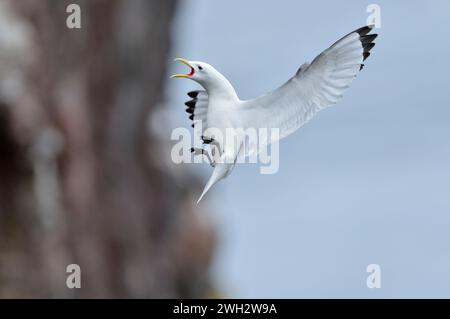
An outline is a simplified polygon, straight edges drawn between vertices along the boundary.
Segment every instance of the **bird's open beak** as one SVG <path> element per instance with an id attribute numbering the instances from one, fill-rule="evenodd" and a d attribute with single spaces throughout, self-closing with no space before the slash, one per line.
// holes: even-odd
<path id="1" fill-rule="evenodd" d="M 181 58 L 177 58 L 173 61 L 178 61 L 184 64 L 190 68 L 190 73 L 186 74 L 176 74 L 171 76 L 171 78 L 188 78 L 194 75 L 195 71 L 193 66 L 185 59 Z"/>

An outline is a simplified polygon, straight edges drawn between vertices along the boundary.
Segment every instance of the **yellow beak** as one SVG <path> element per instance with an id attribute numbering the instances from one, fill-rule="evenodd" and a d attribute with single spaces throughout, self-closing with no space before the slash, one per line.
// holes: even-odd
<path id="1" fill-rule="evenodd" d="M 191 69 L 190 73 L 186 74 L 176 74 L 171 76 L 170 78 L 188 78 L 195 74 L 194 73 L 194 68 L 189 62 L 189 61 L 183 58 L 177 58 L 173 61 L 177 61 L 182 63 L 189 67 Z"/>

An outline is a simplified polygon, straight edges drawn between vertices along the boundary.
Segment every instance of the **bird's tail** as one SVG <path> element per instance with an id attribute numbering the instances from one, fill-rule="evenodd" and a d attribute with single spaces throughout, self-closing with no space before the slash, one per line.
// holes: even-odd
<path id="1" fill-rule="evenodd" d="M 211 187 L 217 183 L 219 181 L 225 177 L 229 175 L 235 164 L 236 163 L 216 163 L 215 166 L 214 170 L 210 178 L 205 186 L 201 195 L 197 202 L 197 204 L 198 204 Z"/>

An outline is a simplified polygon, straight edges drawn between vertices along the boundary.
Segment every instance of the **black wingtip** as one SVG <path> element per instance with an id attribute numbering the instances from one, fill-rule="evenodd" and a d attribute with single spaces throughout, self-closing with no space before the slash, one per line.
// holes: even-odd
<path id="1" fill-rule="evenodd" d="M 189 117 L 190 120 L 193 120 L 194 118 L 194 114 L 191 114 Z"/>
<path id="2" fill-rule="evenodd" d="M 187 93 L 188 96 L 195 99 L 198 95 L 199 93 L 199 91 L 191 91 Z"/>
<path id="3" fill-rule="evenodd" d="M 191 108 L 195 107 L 196 101 L 198 100 L 194 99 L 192 100 L 190 100 L 184 103 L 185 105 Z"/>
<path id="4" fill-rule="evenodd" d="M 357 32 L 360 36 L 363 36 L 369 33 L 374 27 L 374 25 L 367 25 L 369 26 L 365 26 L 358 29 L 353 32 Z"/>
<path id="5" fill-rule="evenodd" d="M 375 43 L 363 43 L 363 46 L 364 52 L 369 52 L 375 45 Z"/>
<path id="6" fill-rule="evenodd" d="M 363 49 L 363 61 L 365 61 L 370 55 L 370 51 L 375 45 L 376 44 L 372 42 L 377 38 L 378 34 L 369 34 L 369 33 L 374 27 L 374 25 L 370 25 L 361 28 L 355 31 L 359 34 L 360 38 L 359 39 L 361 42 Z M 363 68 L 365 64 L 361 64 L 360 68 L 360 72 Z"/>
<path id="7" fill-rule="evenodd" d="M 188 107 L 185 111 L 188 113 L 193 114 L 195 109 L 194 107 Z"/>
<path id="8" fill-rule="evenodd" d="M 368 35 L 360 36 L 360 39 L 362 43 L 370 43 L 372 42 L 377 38 L 378 34 L 372 34 Z"/>

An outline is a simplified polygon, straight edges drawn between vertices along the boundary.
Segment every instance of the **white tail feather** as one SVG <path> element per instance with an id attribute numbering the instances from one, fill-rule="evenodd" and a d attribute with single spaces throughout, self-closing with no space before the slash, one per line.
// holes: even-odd
<path id="1" fill-rule="evenodd" d="M 210 178 L 205 186 L 203 191 L 200 197 L 197 202 L 197 204 L 198 204 L 211 187 L 216 184 L 216 183 L 222 179 L 227 176 L 231 169 L 234 167 L 235 163 L 216 163 L 214 170 Z"/>

